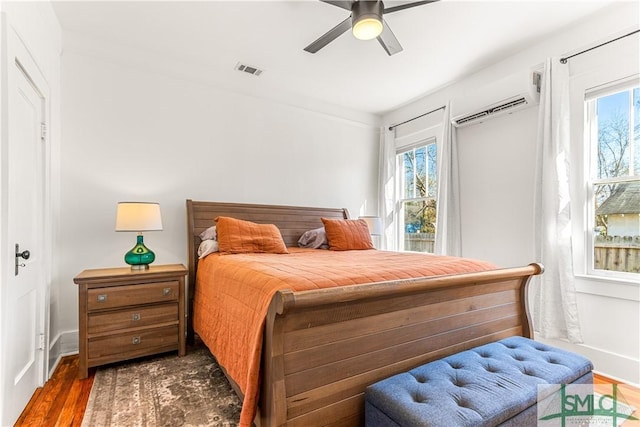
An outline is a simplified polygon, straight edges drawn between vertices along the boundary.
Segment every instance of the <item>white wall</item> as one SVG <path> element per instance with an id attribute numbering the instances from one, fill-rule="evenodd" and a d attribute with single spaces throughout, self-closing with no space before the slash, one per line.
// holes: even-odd
<path id="1" fill-rule="evenodd" d="M 462 255 L 466 257 L 487 259 L 501 266 L 508 267 L 529 264 L 533 259 L 533 228 L 529 226 L 533 221 L 533 197 L 531 192 L 523 189 L 532 189 L 534 184 L 534 173 L 537 108 L 528 108 L 509 115 L 501 116 L 481 124 L 458 128 L 462 249 Z"/>
<path id="2" fill-rule="evenodd" d="M 462 225 L 462 255 L 487 259 L 502 265 L 526 264 L 534 261 L 533 238 L 533 194 L 537 109 L 530 108 L 458 130 L 458 137 L 460 168 Z M 594 362 L 596 370 L 631 383 L 640 384 L 640 287 L 635 284 L 577 278 L 579 312 L 584 344 L 576 345 L 554 340 L 549 343 L 584 354 Z M 622 2 L 611 6 L 586 20 L 530 47 L 501 62 L 385 115 L 382 121 L 386 124 L 397 123 L 444 105 L 450 99 L 455 111 L 456 102 L 485 86 L 517 72 L 537 67 L 548 57 L 570 54 L 618 36 L 638 27 L 640 14 L 637 2 Z M 624 45 L 614 45 L 587 54 L 599 58 L 600 63 L 607 64 L 608 58 Z"/>
<path id="3" fill-rule="evenodd" d="M 372 116 L 363 121 L 347 118 L 337 109 L 336 115 L 320 112 L 232 92 L 195 79 L 173 76 L 158 69 L 115 60 L 66 46 L 81 46 L 72 33 L 63 33 L 65 50 L 62 59 L 62 87 L 64 95 L 62 110 L 63 139 L 61 161 L 61 230 L 56 249 L 60 255 L 59 270 L 54 282 L 59 295 L 52 303 L 55 320 L 53 327 L 69 343 L 77 328 L 77 290 L 71 279 L 84 269 L 125 265 L 122 258 L 135 242 L 133 233 L 114 233 L 116 202 L 126 200 L 157 201 L 161 205 L 164 231 L 146 233 L 145 242 L 156 254 L 156 263 L 187 263 L 185 199 L 348 208 L 352 216 L 377 213 L 378 117 Z M 139 52 L 138 61 L 144 58 L 145 52 Z"/>

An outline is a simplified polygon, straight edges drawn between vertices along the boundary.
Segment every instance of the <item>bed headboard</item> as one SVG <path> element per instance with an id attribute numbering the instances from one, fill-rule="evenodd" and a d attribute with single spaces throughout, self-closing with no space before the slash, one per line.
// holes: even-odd
<path id="1" fill-rule="evenodd" d="M 199 201 L 187 199 L 186 204 L 187 213 L 188 269 L 189 320 L 191 316 L 195 281 L 198 261 L 197 250 L 201 241 L 199 237 L 200 233 L 215 224 L 214 219 L 218 216 L 226 216 L 258 223 L 267 223 L 274 224 L 278 227 L 287 246 L 297 246 L 297 241 L 305 231 L 323 226 L 320 217 L 330 218 L 349 219 L 349 214 L 347 208 L 322 208 L 234 203 Z M 192 342 L 193 338 L 192 321 L 188 320 L 188 339 Z"/>

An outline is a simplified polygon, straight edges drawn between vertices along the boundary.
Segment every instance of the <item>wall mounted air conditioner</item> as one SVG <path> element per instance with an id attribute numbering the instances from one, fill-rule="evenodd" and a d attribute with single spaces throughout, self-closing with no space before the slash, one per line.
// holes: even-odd
<path id="1" fill-rule="evenodd" d="M 452 104 L 452 124 L 456 127 L 461 127 L 479 123 L 495 117 L 511 113 L 538 104 L 540 96 L 540 84 L 541 72 L 528 70 L 525 72 L 517 73 L 483 86 L 459 99 L 454 100 Z"/>

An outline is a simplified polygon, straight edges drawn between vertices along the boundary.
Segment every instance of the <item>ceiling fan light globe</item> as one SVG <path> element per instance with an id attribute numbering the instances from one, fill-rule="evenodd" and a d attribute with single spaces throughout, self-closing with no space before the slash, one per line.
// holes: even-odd
<path id="1" fill-rule="evenodd" d="M 379 36 L 383 29 L 383 25 L 380 19 L 376 17 L 363 17 L 353 24 L 352 31 L 353 35 L 358 39 L 363 40 L 370 40 L 375 38 Z"/>

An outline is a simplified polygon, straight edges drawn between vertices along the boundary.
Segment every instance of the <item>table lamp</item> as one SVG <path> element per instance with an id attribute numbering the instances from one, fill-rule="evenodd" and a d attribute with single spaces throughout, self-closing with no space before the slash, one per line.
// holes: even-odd
<path id="1" fill-rule="evenodd" d="M 382 235 L 383 227 L 381 218 L 376 216 L 360 216 L 359 219 L 364 219 L 368 226 L 371 235 L 375 236 L 376 235 Z"/>
<path id="2" fill-rule="evenodd" d="M 132 270 L 141 270 L 148 269 L 150 264 L 155 260 L 155 254 L 144 245 L 143 236 L 142 231 L 159 231 L 163 229 L 162 224 L 160 208 L 159 203 L 135 202 L 119 202 L 117 206 L 117 210 L 115 231 L 134 231 L 138 233 L 136 245 L 129 251 L 125 254 L 124 259 L 126 263 L 130 265 Z"/>
<path id="3" fill-rule="evenodd" d="M 372 241 L 377 249 L 380 246 L 379 241 L 380 237 L 383 233 L 383 227 L 382 218 L 377 216 L 360 216 L 359 219 L 363 219 L 367 224 L 370 233 L 372 237 Z"/>

